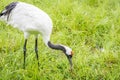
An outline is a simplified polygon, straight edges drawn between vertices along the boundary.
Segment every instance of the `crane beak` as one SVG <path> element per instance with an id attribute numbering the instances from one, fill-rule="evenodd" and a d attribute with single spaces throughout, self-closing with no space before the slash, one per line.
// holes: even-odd
<path id="1" fill-rule="evenodd" d="M 67 55 L 68 60 L 70 64 L 70 69 L 72 70 L 73 65 L 72 62 L 72 55 Z"/>

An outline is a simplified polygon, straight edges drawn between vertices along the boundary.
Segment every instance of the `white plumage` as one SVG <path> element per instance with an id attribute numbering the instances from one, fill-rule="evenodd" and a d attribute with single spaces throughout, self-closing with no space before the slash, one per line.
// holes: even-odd
<path id="1" fill-rule="evenodd" d="M 36 38 L 36 41 L 39 33 L 40 34 L 41 34 L 43 38 L 44 43 L 49 47 L 53 49 L 60 50 L 62 50 L 65 54 L 69 60 L 72 67 L 72 62 L 71 60 L 72 56 L 73 52 L 72 54 L 72 49 L 66 46 L 62 45 L 55 45 L 50 42 L 50 37 L 52 30 L 52 21 L 50 17 L 45 12 L 38 8 L 30 4 L 29 4 L 22 2 L 14 2 L 10 4 L 2 11 L 2 13 L 0 15 L 1 20 L 3 20 L 7 22 L 7 23 L 11 25 L 15 28 L 17 28 L 22 31 L 23 31 L 25 39 L 26 40 L 24 46 L 24 57 L 25 59 L 26 50 L 26 46 L 27 40 L 30 34 L 34 34 Z M 36 42 L 36 48 L 35 46 L 36 56 L 37 54 L 37 41 Z M 25 60 L 24 61 L 25 63 Z"/>
<path id="2" fill-rule="evenodd" d="M 35 35 L 36 37 L 40 32 L 42 35 L 44 40 L 46 45 L 47 45 L 47 41 L 51 40 L 50 39 L 50 37 L 52 30 L 52 22 L 49 16 L 44 12 L 36 7 L 32 5 L 21 2 L 19 2 L 16 7 L 12 11 L 8 20 L 8 24 L 14 25 L 12 26 L 16 28 L 17 28 L 22 31 L 24 32 L 25 39 L 26 38 L 28 38 L 31 33 Z M 5 18 L 6 20 L 8 19 L 6 18 Z M 6 17 L 5 15 L 4 17 Z"/>

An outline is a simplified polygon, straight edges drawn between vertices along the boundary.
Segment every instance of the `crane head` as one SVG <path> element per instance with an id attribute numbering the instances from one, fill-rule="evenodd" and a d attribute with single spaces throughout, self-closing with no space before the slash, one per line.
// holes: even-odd
<path id="1" fill-rule="evenodd" d="M 71 70 L 73 65 L 72 62 L 72 57 L 74 53 L 73 53 L 72 49 L 66 46 L 64 46 L 66 50 L 65 52 L 64 52 L 67 57 L 68 60 L 70 64 L 70 68 Z"/>
<path id="2" fill-rule="evenodd" d="M 72 49 L 64 45 L 56 45 L 52 44 L 49 40 L 48 42 L 48 46 L 53 49 L 60 50 L 62 50 L 66 56 L 70 64 L 70 68 L 72 71 L 72 67 L 73 63 L 72 65 L 72 59 L 73 53 Z"/>

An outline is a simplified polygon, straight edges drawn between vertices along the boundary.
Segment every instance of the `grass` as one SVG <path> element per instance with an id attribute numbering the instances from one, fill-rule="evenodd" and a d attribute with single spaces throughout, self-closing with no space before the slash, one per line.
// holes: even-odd
<path id="1" fill-rule="evenodd" d="M 54 26 L 53 28 L 53 32 L 51 36 L 51 41 L 55 43 L 58 43 L 67 45 L 71 47 L 75 53 L 73 57 L 74 68 L 72 72 L 70 71 L 69 70 L 69 64 L 65 56 L 62 52 L 49 49 L 44 44 L 41 37 L 39 37 L 39 55 L 40 69 L 38 72 L 38 68 L 34 50 L 34 36 L 31 36 L 28 42 L 27 49 L 26 70 L 22 69 L 23 65 L 23 48 L 24 40 L 23 33 L 20 31 L 11 27 L 10 25 L 6 25 L 6 23 L 4 22 L 0 22 L 0 80 L 119 80 L 120 78 L 120 1 L 118 0 L 20 0 L 18 1 L 23 1 L 35 5 L 43 10 L 48 13 L 51 18 L 52 18 Z M 6 5 L 15 0 L 10 0 L 8 1 L 1 1 L 0 4 L 0 10 L 2 10 Z"/>

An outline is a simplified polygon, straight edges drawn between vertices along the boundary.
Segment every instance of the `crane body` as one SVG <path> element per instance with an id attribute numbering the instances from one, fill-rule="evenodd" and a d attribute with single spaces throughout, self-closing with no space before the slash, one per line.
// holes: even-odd
<path id="1" fill-rule="evenodd" d="M 21 2 L 13 2 L 11 3 L 5 7 L 5 8 L 0 14 L 0 20 L 2 20 L 11 25 L 15 28 L 19 29 L 20 30 L 24 33 L 25 42 L 23 47 L 24 55 L 24 69 L 25 67 L 25 62 L 26 54 L 26 50 L 27 40 L 31 34 L 35 35 L 35 51 L 37 59 L 37 60 L 39 60 L 38 55 L 38 50 L 37 46 L 38 41 L 37 38 L 38 40 L 38 35 L 41 34 L 44 42 L 46 46 L 52 49 L 60 50 L 64 52 L 68 59 L 70 63 L 70 64 L 72 68 L 72 56 L 73 54 L 72 49 L 64 45 L 53 45 L 55 44 L 51 43 L 50 38 L 50 34 L 51 36 L 53 24 L 51 19 L 48 15 L 47 13 L 46 13 L 42 10 L 38 8 L 33 5 L 27 3 Z M 39 65 L 39 61 L 38 61 L 38 65 Z"/>

